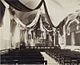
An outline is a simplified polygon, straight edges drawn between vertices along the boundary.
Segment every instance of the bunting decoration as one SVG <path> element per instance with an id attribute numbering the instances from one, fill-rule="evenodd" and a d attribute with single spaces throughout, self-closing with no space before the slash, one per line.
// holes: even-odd
<path id="1" fill-rule="evenodd" d="M 7 32 L 5 33 L 9 32 L 9 34 L 5 35 L 7 36 L 3 38 L 9 37 L 10 37 L 11 37 L 11 41 L 10 38 L 8 39 L 10 40 L 11 44 L 10 44 L 8 45 L 7 43 L 7 45 L 10 47 L 9 45 L 10 45 L 12 44 L 13 46 L 15 49 L 18 44 L 19 46 L 20 40 L 21 42 L 21 35 L 23 31 L 24 28 L 24 34 L 22 36 L 23 36 L 22 40 L 23 38 L 22 42 L 23 40 L 26 44 L 27 46 L 28 44 L 28 36 L 27 38 L 29 31 L 31 33 L 32 37 L 30 43 L 32 40 L 32 44 L 34 42 L 33 39 L 33 33 L 32 32 L 36 33 L 35 34 L 36 39 L 40 40 L 37 38 L 40 38 L 42 35 L 43 38 L 41 39 L 49 39 L 49 34 L 46 33 L 49 33 L 53 31 L 52 28 L 53 27 L 55 26 L 53 25 L 51 20 L 50 19 L 47 9 L 46 5 L 44 1 L 45 0 L 41 0 L 41 1 L 38 6 L 34 9 L 31 9 L 26 6 L 23 4 L 18 0 L 1 0 L 0 3 L 0 5 L 5 5 L 3 6 L 7 8 L 1 9 L 6 11 L 5 12 L 3 20 L 5 27 L 4 34 L 6 30 Z M 17 16 L 14 12 L 14 16 L 12 13 L 9 9 L 11 8 L 9 7 L 11 7 L 19 11 L 24 12 L 28 12 L 33 11 L 37 9 L 38 9 L 37 12 L 37 13 L 34 19 L 31 23 L 27 25 L 22 22 Z M 44 18 L 45 21 L 42 20 L 42 18 L 41 9 L 38 8 L 40 8 L 43 3 L 44 5 L 45 12 L 46 18 L 45 16 L 46 20 Z M 7 27 L 5 26 L 8 26 L 8 29 L 6 29 Z M 50 35 L 50 40 L 52 38 Z M 11 30 L 12 27 L 14 30 Z M 35 46 L 33 44 L 30 45 Z M 12 20 L 11 18 L 12 15 Z M 12 34 L 11 36 L 9 35 Z M 2 18 L 2 15 L 1 16 Z M 6 17 L 7 16 L 9 17 Z"/>
<path id="2" fill-rule="evenodd" d="M 43 27 L 43 24 L 41 18 L 40 19 L 40 27 L 41 31 L 45 31 Z"/>

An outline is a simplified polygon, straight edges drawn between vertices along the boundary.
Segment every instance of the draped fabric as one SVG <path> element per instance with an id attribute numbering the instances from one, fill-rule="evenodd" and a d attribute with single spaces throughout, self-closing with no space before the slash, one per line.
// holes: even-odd
<path id="1" fill-rule="evenodd" d="M 48 13 L 45 1 L 43 0 L 44 4 L 43 2 L 44 6 L 45 13 L 47 17 L 47 19 L 51 27 L 55 27 L 52 23 L 52 22 Z"/>
<path id="2" fill-rule="evenodd" d="M 28 28 L 34 31 L 36 31 L 39 27 L 40 29 L 40 22 L 39 24 L 40 18 L 41 17 L 40 15 L 37 21 L 37 23 L 36 23 L 30 28 Z"/>
<path id="3" fill-rule="evenodd" d="M 41 7 L 41 6 L 43 2 L 43 0 L 41 0 L 41 1 L 38 6 L 34 9 L 31 9 L 24 5 L 18 0 L 5 0 L 8 4 L 14 8 L 19 11 L 28 12 L 35 10 Z"/>
<path id="4" fill-rule="evenodd" d="M 50 25 L 48 20 L 46 19 L 48 19 L 46 15 L 47 14 L 42 14 L 41 16 L 42 24 L 45 30 L 49 32 L 53 31 L 52 30 L 52 27 Z"/>
<path id="5" fill-rule="evenodd" d="M 23 26 L 23 27 L 28 29 L 29 28 L 28 32 L 26 29 L 24 36 L 25 34 L 24 39 L 26 40 L 24 40 L 27 46 L 29 43 L 27 42 L 28 40 L 28 36 L 27 38 L 28 34 L 30 34 L 32 38 L 32 33 L 30 33 L 34 30 L 35 30 L 36 27 L 39 21 L 40 17 L 40 13 L 39 9 L 35 18 L 32 22 L 32 23 L 26 26 L 24 26 L 24 25 L 17 17 L 13 18 L 17 21 L 15 22 L 19 24 L 22 26 Z M 30 42 L 31 42 L 31 41 L 30 40 Z"/>
<path id="6" fill-rule="evenodd" d="M 27 45 L 26 41 L 27 43 L 27 37 L 26 39 L 27 33 L 26 31 L 22 31 L 26 29 L 26 25 L 21 22 L 19 18 L 15 15 L 14 18 L 15 23 L 17 24 L 15 28 L 14 34 L 12 38 L 12 43 L 14 48 L 19 47 L 20 44 L 19 44 L 21 41 L 26 43 L 26 45 Z"/>
<path id="7" fill-rule="evenodd" d="M 2 19 L 4 15 L 5 9 L 5 7 L 1 1 L 0 2 L 0 28 L 2 24 Z"/>
<path id="8" fill-rule="evenodd" d="M 25 41 L 24 34 L 25 36 L 25 30 L 20 30 L 20 41 L 23 42 Z"/>
<path id="9" fill-rule="evenodd" d="M 15 48 L 19 45 L 20 41 L 20 25 L 18 23 L 15 28 L 14 34 L 12 38 L 12 42 L 13 48 Z"/>
<path id="10" fill-rule="evenodd" d="M 42 16 L 40 16 L 37 23 L 36 24 L 34 28 L 35 34 L 36 32 L 36 37 L 40 37 L 41 32 L 40 25 L 40 17 Z"/>
<path id="11" fill-rule="evenodd" d="M 0 45 L 2 49 L 7 49 L 11 48 L 11 38 L 10 25 L 10 13 L 8 7 L 6 5 L 5 13 L 3 19 L 2 34 L 2 44 Z"/>
<path id="12" fill-rule="evenodd" d="M 40 27 L 41 31 L 45 31 L 43 27 L 43 24 L 41 18 L 40 19 Z"/>
<path id="13" fill-rule="evenodd" d="M 42 22 L 43 22 L 41 18 L 40 19 L 40 27 L 41 31 L 43 31 L 42 35 L 43 39 L 46 39 L 46 31 L 44 27 Z"/>
<path id="14" fill-rule="evenodd" d="M 52 30 L 48 30 L 43 24 L 44 29 L 48 32 L 52 32 Z"/>
<path id="15" fill-rule="evenodd" d="M 44 31 L 43 34 L 43 39 L 46 39 L 46 31 Z"/>
<path id="16" fill-rule="evenodd" d="M 35 18 L 32 22 L 31 24 L 27 25 L 27 28 L 31 28 L 33 26 L 37 23 L 40 16 L 40 11 L 39 9 Z"/>
<path id="17" fill-rule="evenodd" d="M 24 41 L 26 44 L 27 47 L 28 45 L 28 31 L 26 30 L 24 34 Z"/>
<path id="18" fill-rule="evenodd" d="M 26 26 L 26 25 L 22 23 L 20 19 L 19 19 L 15 14 L 14 19 L 16 23 L 21 25 L 21 26 L 25 28 Z"/>
<path id="19" fill-rule="evenodd" d="M 40 16 L 40 12 L 39 9 L 35 18 L 32 22 L 32 23 L 26 26 L 26 25 L 22 23 L 20 19 L 15 15 L 14 17 L 14 21 L 15 19 L 16 23 L 20 24 L 23 28 L 33 28 L 36 24 L 37 23 Z"/>
<path id="20" fill-rule="evenodd" d="M 5 13 L 3 20 L 3 24 L 4 22 L 3 26 L 4 32 L 3 31 L 4 35 L 4 39 L 6 40 L 9 40 L 9 36 L 10 32 L 9 34 L 10 30 L 10 17 L 9 12 L 6 8 Z M 9 16 L 9 17 L 8 18 L 8 16 Z M 9 29 L 8 30 L 8 28 L 9 28 Z"/>
<path id="21" fill-rule="evenodd" d="M 13 37 L 15 29 L 17 23 L 16 23 L 14 19 L 12 19 L 10 25 L 11 30 L 10 28 L 10 30 L 12 34 Z"/>
<path id="22" fill-rule="evenodd" d="M 65 24 L 67 20 L 67 17 L 55 28 L 59 29 L 60 35 L 63 35 L 63 27 Z"/>

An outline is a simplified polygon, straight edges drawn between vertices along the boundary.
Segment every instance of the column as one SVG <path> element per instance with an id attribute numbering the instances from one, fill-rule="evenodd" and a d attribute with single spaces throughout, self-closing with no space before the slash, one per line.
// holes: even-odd
<path id="1" fill-rule="evenodd" d="M 75 33 L 73 31 L 71 34 L 71 43 L 73 47 L 75 44 Z"/>
<path id="2" fill-rule="evenodd" d="M 54 33 L 53 31 L 52 38 L 52 46 L 54 46 Z"/>

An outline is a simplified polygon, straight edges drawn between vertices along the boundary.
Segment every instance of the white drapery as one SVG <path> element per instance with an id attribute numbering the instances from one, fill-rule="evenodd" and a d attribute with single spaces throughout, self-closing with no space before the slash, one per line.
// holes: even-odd
<path id="1" fill-rule="evenodd" d="M 8 7 L 9 9 L 9 5 L 4 2 L 4 0 L 2 0 L 2 2 L 5 6 L 5 11 L 3 19 L 3 24 L 2 28 L 0 32 L 2 37 L 0 39 L 0 50 L 4 49 L 8 49 L 11 48 L 11 39 L 10 26 L 10 20 L 11 20 L 10 16 L 11 18 L 10 13 Z"/>
<path id="2" fill-rule="evenodd" d="M 39 9 L 35 18 L 32 22 L 32 23 L 26 26 L 28 28 L 29 28 L 35 25 L 38 21 L 40 15 L 40 11 Z"/>
<path id="3" fill-rule="evenodd" d="M 30 28 L 35 25 L 38 21 L 40 14 L 40 10 L 39 8 L 37 14 L 35 18 L 32 22 L 32 23 L 26 26 L 26 25 L 22 23 L 20 19 L 19 19 L 15 14 L 14 19 L 16 22 L 17 23 L 18 23 L 23 27 L 26 29 L 26 28 Z"/>
<path id="4" fill-rule="evenodd" d="M 14 19 L 16 23 L 21 25 L 21 26 L 25 28 L 27 26 L 21 22 L 19 18 L 18 18 L 15 14 Z"/>
<path id="5" fill-rule="evenodd" d="M 12 42 L 13 48 L 17 48 L 15 47 L 18 46 L 20 42 L 20 24 L 17 24 L 15 29 L 14 34 L 12 38 Z"/>
<path id="6" fill-rule="evenodd" d="M 44 26 L 42 22 L 42 19 L 40 19 L 40 27 L 41 31 L 43 31 L 42 35 L 44 40 L 45 38 L 46 40 L 46 29 L 45 31 Z"/>

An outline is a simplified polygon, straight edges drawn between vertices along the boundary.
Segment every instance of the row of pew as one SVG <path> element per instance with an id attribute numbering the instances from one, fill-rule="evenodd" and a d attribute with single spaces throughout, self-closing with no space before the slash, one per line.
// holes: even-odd
<path id="1" fill-rule="evenodd" d="M 44 59 L 44 58 L 39 51 L 35 50 L 27 49 L 28 50 L 24 49 L 19 49 L 21 50 L 17 49 L 13 49 L 15 50 L 9 50 L 9 52 L 1 55 L 1 64 L 17 64 L 15 63 L 20 64 L 35 64 L 39 65 L 37 64 L 47 65 L 47 61 L 45 60 Z"/>
<path id="2" fill-rule="evenodd" d="M 67 64 L 68 65 L 80 65 L 80 52 L 74 51 L 69 50 L 71 49 L 61 49 L 57 47 L 54 47 L 54 50 L 47 50 L 46 53 L 48 54 L 58 62 L 60 63 L 58 64 L 65 65 Z"/>

